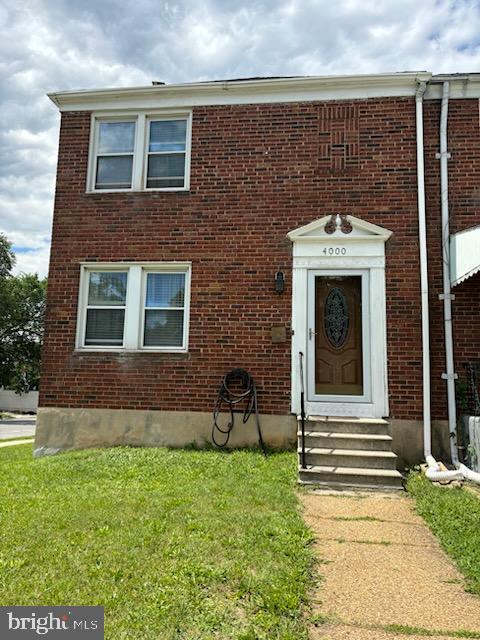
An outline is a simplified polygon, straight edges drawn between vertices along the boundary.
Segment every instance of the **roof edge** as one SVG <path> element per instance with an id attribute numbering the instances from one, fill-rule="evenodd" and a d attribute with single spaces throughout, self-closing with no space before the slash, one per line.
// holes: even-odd
<path id="1" fill-rule="evenodd" d="M 148 109 L 154 106 L 192 106 L 204 104 L 229 104 L 255 102 L 304 101 L 314 100 L 357 99 L 373 97 L 413 95 L 418 82 L 429 82 L 432 77 L 431 72 L 421 71 L 410 72 L 333 76 L 321 76 L 217 81 L 145 86 L 52 92 L 47 94 L 51 101 L 62 111 L 141 107 L 142 101 Z"/>
<path id="2" fill-rule="evenodd" d="M 433 75 L 431 79 L 428 83 L 424 97 L 427 101 L 433 99 L 437 100 L 442 98 L 442 87 L 445 82 L 449 82 L 450 88 L 449 97 L 453 99 L 475 99 L 480 98 L 480 73 L 454 73 L 452 74 L 441 74 Z"/>

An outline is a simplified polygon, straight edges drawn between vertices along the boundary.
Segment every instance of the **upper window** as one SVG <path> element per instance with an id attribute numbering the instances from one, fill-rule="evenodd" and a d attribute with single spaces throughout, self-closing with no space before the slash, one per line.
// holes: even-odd
<path id="1" fill-rule="evenodd" d="M 186 351 L 188 342 L 189 299 L 190 285 L 190 263 L 160 263 L 152 265 L 86 265 L 82 268 L 77 331 L 77 347 L 81 349 L 100 350 L 138 349 L 177 351 Z"/>
<path id="2" fill-rule="evenodd" d="M 92 122 L 92 131 L 87 191 L 187 190 L 189 186 L 191 114 L 165 115 L 159 116 L 143 114 L 132 116 L 94 116 Z"/>
<path id="3" fill-rule="evenodd" d="M 187 120 L 149 120 L 149 126 L 147 172 L 146 188 L 160 189 L 168 187 L 184 187 L 185 179 L 186 139 Z"/>
<path id="4" fill-rule="evenodd" d="M 95 189 L 130 189 L 132 185 L 132 175 L 134 154 L 135 132 L 135 121 L 120 122 L 98 122 L 98 139 L 96 151 L 95 184 Z"/>

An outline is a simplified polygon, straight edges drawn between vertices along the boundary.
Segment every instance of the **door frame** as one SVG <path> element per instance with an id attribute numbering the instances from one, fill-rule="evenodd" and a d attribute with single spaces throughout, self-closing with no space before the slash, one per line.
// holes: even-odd
<path id="1" fill-rule="evenodd" d="M 291 404 L 292 413 L 300 414 L 300 397 L 301 389 L 299 352 L 303 353 L 304 389 L 308 390 L 308 309 L 309 305 L 308 290 L 309 272 L 352 274 L 359 271 L 368 273 L 367 284 L 369 320 L 365 328 L 369 328 L 370 362 L 370 397 L 361 402 L 339 397 L 319 400 L 306 398 L 306 415 L 331 416 L 348 416 L 362 418 L 383 418 L 389 415 L 387 375 L 386 292 L 385 277 L 385 244 L 392 232 L 352 216 L 328 216 L 322 218 L 289 233 L 288 237 L 293 243 L 292 300 Z"/>
<path id="2" fill-rule="evenodd" d="M 307 273 L 307 328 L 308 334 L 306 356 L 307 402 L 362 403 L 371 402 L 371 372 L 372 368 L 370 343 L 371 343 L 369 292 L 369 270 L 348 269 L 324 270 L 309 269 Z M 361 276 L 362 312 L 362 367 L 364 392 L 361 396 L 357 395 L 340 395 L 316 394 L 314 390 L 315 386 L 315 336 L 309 332 L 315 328 L 315 276 Z"/>

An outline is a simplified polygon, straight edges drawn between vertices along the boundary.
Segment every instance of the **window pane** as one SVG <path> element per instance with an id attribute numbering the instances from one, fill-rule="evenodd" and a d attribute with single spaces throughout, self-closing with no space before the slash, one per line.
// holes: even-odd
<path id="1" fill-rule="evenodd" d="M 186 145 L 186 120 L 168 121 L 150 121 L 150 131 L 149 152 L 175 151 L 185 151 Z"/>
<path id="2" fill-rule="evenodd" d="M 144 346 L 150 346 L 183 347 L 183 324 L 184 312 L 179 310 L 145 310 L 145 317 Z"/>
<path id="3" fill-rule="evenodd" d="M 184 307 L 185 278 L 185 274 L 165 273 L 149 273 L 147 276 L 147 284 L 146 307 Z"/>
<path id="4" fill-rule="evenodd" d="M 185 158 L 184 154 L 179 155 L 150 155 L 148 161 L 147 184 L 148 188 L 175 186 L 184 186 Z"/>
<path id="5" fill-rule="evenodd" d="M 113 305 L 120 306 L 125 305 L 126 298 L 127 276 L 127 272 L 90 272 L 89 277 L 88 305 L 103 306 Z"/>
<path id="6" fill-rule="evenodd" d="M 184 188 L 184 178 L 149 178 L 147 181 L 147 189 L 154 189 L 179 188 Z"/>
<path id="7" fill-rule="evenodd" d="M 111 153 L 121 153 L 128 152 L 133 153 L 134 149 L 135 126 L 135 122 L 109 122 L 109 123 L 99 123 L 99 133 L 98 154 Z"/>
<path id="8" fill-rule="evenodd" d="M 107 156 L 105 157 L 99 156 L 97 162 L 97 171 L 95 189 L 112 189 L 131 188 L 132 176 L 133 156 Z"/>
<path id="9" fill-rule="evenodd" d="M 124 317 L 125 313 L 123 309 L 87 309 L 87 315 L 86 326 L 85 345 L 123 346 L 124 322 Z"/>

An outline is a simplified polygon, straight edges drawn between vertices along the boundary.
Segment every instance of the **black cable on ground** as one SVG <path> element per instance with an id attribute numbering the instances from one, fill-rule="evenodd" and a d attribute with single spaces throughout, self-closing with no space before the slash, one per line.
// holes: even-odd
<path id="1" fill-rule="evenodd" d="M 235 414 L 241 412 L 235 409 L 236 405 L 246 401 L 246 406 L 243 415 L 242 421 L 244 425 L 253 413 L 255 414 L 259 443 L 265 457 L 267 453 L 263 439 L 259 419 L 256 388 L 254 380 L 246 370 L 237 368 L 230 371 L 224 378 L 219 390 L 213 414 L 212 441 L 217 447 L 222 448 L 226 447 L 229 441 L 231 432 L 234 428 Z M 221 412 L 222 408 L 230 410 L 230 419 L 226 427 L 222 428 L 218 423 L 218 419 Z M 217 439 L 217 431 L 224 436 L 221 443 Z M 234 385 L 235 391 L 231 389 Z"/>

